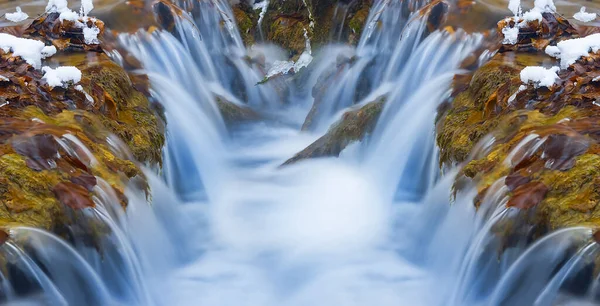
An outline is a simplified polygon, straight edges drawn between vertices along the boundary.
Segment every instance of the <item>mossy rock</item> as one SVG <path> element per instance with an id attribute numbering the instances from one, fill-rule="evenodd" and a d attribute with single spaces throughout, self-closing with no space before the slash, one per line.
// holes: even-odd
<path id="1" fill-rule="evenodd" d="M 382 111 L 385 104 L 385 97 L 382 96 L 373 101 L 366 104 L 358 109 L 347 111 L 343 116 L 341 120 L 333 124 L 326 134 L 285 162 L 283 165 L 288 165 L 304 159 L 323 157 L 337 157 L 351 143 L 365 139 L 373 130 Z"/>
<path id="2" fill-rule="evenodd" d="M 544 54 L 542 50 L 531 43 L 539 34 L 544 44 L 580 36 L 562 17 L 544 14 L 545 22 L 526 26 L 527 36 L 521 37 L 516 45 L 506 46 L 487 63 L 478 69 L 471 78 L 457 77 L 454 86 L 455 92 L 451 103 L 438 123 L 437 142 L 440 148 L 440 163 L 450 166 L 463 164 L 456 187 L 464 186 L 464 179 L 471 180 L 477 185 L 478 193 L 473 205 L 479 206 L 494 183 L 503 183 L 508 190 L 508 201 L 506 205 L 520 210 L 525 218 L 520 226 L 527 226 L 539 237 L 548 231 L 569 226 L 581 225 L 600 226 L 600 181 L 598 177 L 600 169 L 600 111 L 595 104 L 600 97 L 600 83 L 594 80 L 600 73 L 600 54 L 593 54 L 582 58 L 574 64 L 558 72 L 559 80 L 551 87 L 539 87 L 521 82 L 519 74 L 525 66 L 556 65 L 553 59 Z M 486 135 L 491 135 L 485 143 L 478 144 Z"/>
<path id="3" fill-rule="evenodd" d="M 250 108 L 245 106 L 238 105 L 218 95 L 216 98 L 217 105 L 225 123 L 229 126 L 248 121 L 252 121 L 260 119 L 260 115 Z"/>
<path id="4" fill-rule="evenodd" d="M 147 188 L 138 161 L 151 166 L 161 166 L 161 151 L 165 141 L 163 124 L 156 114 L 145 95 L 137 90 L 125 71 L 106 56 L 98 45 L 89 48 L 67 48 L 45 61 L 45 65 L 76 66 L 83 74 L 78 84 L 66 84 L 61 87 L 51 87 L 43 78 L 43 74 L 20 58 L 0 51 L 0 74 L 10 80 L 0 83 L 0 101 L 6 102 L 0 109 L 0 227 L 18 225 L 37 227 L 63 234 L 74 220 L 70 216 L 78 214 L 78 210 L 96 206 L 95 198 L 98 188 L 115 195 L 124 209 L 128 201 L 124 194 L 125 188 L 131 179 L 140 178 L 141 188 Z M 52 25 L 57 21 L 43 16 L 34 22 L 36 29 L 24 35 L 43 41 L 55 43 L 64 39 L 57 33 L 47 34 L 49 21 Z"/>

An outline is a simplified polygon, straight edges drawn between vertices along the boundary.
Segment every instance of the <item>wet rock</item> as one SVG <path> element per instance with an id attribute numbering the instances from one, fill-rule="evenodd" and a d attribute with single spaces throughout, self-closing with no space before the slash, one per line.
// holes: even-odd
<path id="1" fill-rule="evenodd" d="M 220 96 L 216 96 L 217 107 L 218 107 L 222 115 L 225 122 L 228 126 L 231 125 L 247 121 L 252 121 L 260 119 L 260 115 L 250 108 L 246 106 L 236 104 Z"/>
<path id="2" fill-rule="evenodd" d="M 73 209 L 81 209 L 95 206 L 94 202 L 91 199 L 88 190 L 81 186 L 73 183 L 67 182 L 59 182 L 53 189 L 53 191 L 60 202 L 64 205 Z"/>
<path id="3" fill-rule="evenodd" d="M 559 15 L 545 14 L 542 23 L 536 21 L 521 29 L 517 43 L 513 45 L 506 44 L 499 47 L 500 51 L 468 78 L 461 76 L 455 80 L 452 104 L 446 108 L 438 123 L 437 142 L 440 148 L 440 162 L 445 165 L 463 165 L 461 180 L 468 177 L 476 184 L 478 191 L 476 206 L 495 182 L 501 179 L 510 191 L 507 206 L 529 211 L 525 222 L 536 229 L 536 237 L 556 228 L 586 224 L 596 226 L 600 223 L 600 208 L 597 204 L 600 199 L 600 147 L 598 143 L 600 110 L 595 103 L 600 97 L 600 85 L 592 80 L 600 73 L 599 54 L 590 54 L 558 72 L 559 79 L 555 85 L 550 87 L 537 87 L 532 84 L 522 84 L 519 75 L 520 71 L 527 66 L 549 65 L 556 61 L 543 52 L 544 47 L 562 40 L 584 36 Z M 479 149 L 485 144 L 479 143 L 487 135 L 485 149 Z M 498 27 L 506 26 L 507 20 L 502 20 Z M 476 147 L 479 153 L 470 155 Z"/>
<path id="4" fill-rule="evenodd" d="M 0 227 L 8 225 L 22 225 L 42 228 L 57 232 L 75 220 L 65 217 L 77 209 L 94 206 L 92 195 L 100 178 L 118 195 L 122 195 L 127 183 L 133 177 L 144 177 L 136 161 L 151 165 L 161 165 L 161 149 L 164 143 L 164 131 L 161 123 L 145 95 L 139 91 L 124 70 L 110 60 L 99 43 L 86 42 L 79 26 L 60 21 L 55 14 L 47 14 L 37 19 L 24 31 L 14 33 L 56 46 L 58 53 L 44 60 L 43 65 L 58 66 L 74 66 L 82 72 L 81 80 L 75 84 L 67 83 L 62 86 L 50 86 L 43 76 L 43 72 L 12 53 L 0 51 L 0 74 L 9 79 L 0 83 Z M 100 20 L 90 18 L 85 26 L 97 26 L 102 40 L 103 26 Z M 123 196 L 119 200 L 124 208 L 127 204 L 127 198 Z"/>
<path id="5" fill-rule="evenodd" d="M 367 104 L 358 109 L 347 111 L 337 123 L 333 124 L 326 134 L 285 162 L 283 165 L 288 165 L 304 159 L 310 158 L 338 156 L 351 143 L 362 140 L 372 132 L 383 109 L 385 102 L 385 97 L 381 97 Z"/>

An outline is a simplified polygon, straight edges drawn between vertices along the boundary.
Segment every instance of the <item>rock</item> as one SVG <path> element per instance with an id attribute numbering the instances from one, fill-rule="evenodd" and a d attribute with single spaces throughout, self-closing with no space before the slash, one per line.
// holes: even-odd
<path id="1" fill-rule="evenodd" d="M 326 134 L 285 162 L 283 165 L 288 165 L 304 159 L 310 158 L 338 156 L 348 145 L 354 142 L 363 140 L 366 137 L 373 131 L 385 103 L 385 97 L 382 96 L 358 109 L 348 111 L 343 115 L 341 120 L 332 125 Z"/>
<path id="2" fill-rule="evenodd" d="M 60 22 L 53 13 L 36 19 L 27 30 L 19 32 L 24 37 L 54 44 L 60 52 L 45 60 L 43 65 L 65 65 L 77 67 L 81 72 L 81 80 L 75 84 L 67 83 L 62 86 L 51 87 L 43 77 L 43 72 L 29 64 L 20 57 L 0 50 L 0 74 L 9 80 L 0 83 L 0 227 L 11 225 L 25 225 L 62 233 L 73 219 L 66 217 L 77 210 L 94 206 L 93 193 L 101 178 L 118 197 L 123 207 L 127 206 L 127 199 L 123 194 L 127 182 L 134 177 L 144 178 L 136 161 L 149 165 L 161 165 L 161 149 L 165 141 L 162 123 L 144 94 L 138 91 L 126 72 L 105 55 L 100 44 L 86 44 L 81 33 Z M 94 19 L 95 24 L 100 25 L 101 21 Z"/>
<path id="3" fill-rule="evenodd" d="M 341 41 L 353 44 L 357 43 L 363 25 L 366 21 L 372 4 L 372 0 L 348 1 L 302 0 L 271 0 L 261 24 L 258 25 L 260 11 L 254 9 L 245 1 L 241 1 L 232 8 L 244 42 L 248 46 L 260 39 L 277 44 L 290 52 L 291 58 L 301 54 L 305 47 L 305 31 L 314 47 L 329 42 L 333 31 L 338 31 Z M 338 16 L 334 16 L 339 8 Z M 336 18 L 341 20 L 334 21 Z"/>
<path id="4" fill-rule="evenodd" d="M 260 119 L 260 115 L 250 108 L 249 107 L 236 104 L 218 95 L 216 98 L 217 105 L 223 117 L 223 119 L 228 126 L 238 123 L 247 121 L 251 121 Z"/>
<path id="5" fill-rule="evenodd" d="M 498 53 L 469 78 L 463 76 L 456 78 L 452 103 L 438 122 L 437 142 L 440 148 L 440 163 L 447 165 L 464 165 L 458 181 L 466 178 L 475 182 L 479 192 L 474 204 L 478 206 L 493 183 L 501 179 L 510 191 L 507 206 L 517 208 L 525 213 L 527 226 L 535 229 L 536 237 L 548 231 L 562 227 L 578 225 L 600 226 L 600 144 L 600 109 L 596 104 L 600 96 L 600 84 L 592 80 L 600 74 L 600 54 L 591 54 L 557 73 L 560 79 L 551 87 L 539 87 L 521 82 L 519 74 L 524 67 L 546 64 L 555 61 L 543 52 L 544 47 L 562 40 L 583 35 L 558 15 L 544 14 L 544 21 L 540 23 L 536 21 L 523 28 L 516 45 L 503 45 Z M 491 133 L 493 142 L 477 144 Z"/>

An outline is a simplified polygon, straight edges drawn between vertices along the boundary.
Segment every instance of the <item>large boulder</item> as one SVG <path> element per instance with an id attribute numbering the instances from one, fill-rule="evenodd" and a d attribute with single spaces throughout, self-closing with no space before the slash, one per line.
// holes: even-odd
<path id="1" fill-rule="evenodd" d="M 457 183 L 468 179 L 477 183 L 478 194 L 474 204 L 479 206 L 486 196 L 498 191 L 494 184 L 501 184 L 508 189 L 508 200 L 505 205 L 522 210 L 528 228 L 528 235 L 538 236 L 550 230 L 568 226 L 589 224 L 595 226 L 600 225 L 599 187 L 600 159 L 599 134 L 600 109 L 596 105 L 600 98 L 600 55 L 595 53 L 583 56 L 572 63 L 563 63 L 562 69 L 547 70 L 556 72 L 556 78 L 551 85 L 528 81 L 527 73 L 520 75 L 527 66 L 558 66 L 559 62 L 544 52 L 548 46 L 553 46 L 558 42 L 588 34 L 572 27 L 563 17 L 549 13 L 543 13 L 543 20 L 530 22 L 520 28 L 514 44 L 506 41 L 495 56 L 471 76 L 457 77 L 455 84 L 455 96 L 439 123 L 437 140 L 441 153 L 441 163 L 445 165 L 464 165 Z M 499 22 L 499 34 L 504 28 L 514 26 L 509 19 Z"/>

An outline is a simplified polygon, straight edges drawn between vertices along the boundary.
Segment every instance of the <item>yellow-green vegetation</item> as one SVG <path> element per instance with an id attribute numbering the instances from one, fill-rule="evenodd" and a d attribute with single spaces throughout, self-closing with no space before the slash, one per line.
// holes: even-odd
<path id="1" fill-rule="evenodd" d="M 233 7 L 233 12 L 243 41 L 246 46 L 250 46 L 255 43 L 254 30 L 256 29 L 256 25 L 258 21 L 257 13 L 252 10 L 244 1 L 241 1 L 240 5 Z"/>
<path id="2" fill-rule="evenodd" d="M 457 77 L 454 85 L 455 91 L 453 101 L 438 123 L 437 142 L 441 150 L 440 163 L 447 165 L 463 164 L 460 181 L 464 178 L 473 179 L 479 192 L 474 204 L 478 206 L 492 185 L 500 180 L 509 190 L 507 206 L 526 211 L 524 222 L 535 228 L 536 235 L 564 226 L 585 225 L 600 226 L 600 148 L 598 141 L 600 111 L 594 103 L 600 96 L 600 84 L 591 80 L 599 74 L 600 64 L 596 64 L 599 55 L 593 54 L 558 72 L 560 80 L 552 87 L 536 87 L 531 84 L 522 84 L 519 74 L 523 67 L 553 63 L 551 59 L 538 49 L 532 49 L 530 42 L 536 38 L 531 33 L 541 36 L 548 44 L 577 33 L 564 19 L 554 16 L 546 16 L 543 25 L 528 25 L 536 31 L 532 31 L 516 45 L 504 48 L 469 78 Z M 470 157 L 478 142 L 487 134 L 491 135 L 487 144 L 482 144 L 478 147 L 479 153 Z M 561 27 L 550 28 L 545 24 L 557 24 Z M 556 29 L 554 34 L 547 29 Z"/>
<path id="3" fill-rule="evenodd" d="M 349 43 L 353 44 L 357 43 L 360 38 L 362 31 L 367 20 L 369 15 L 370 7 L 366 5 L 364 5 L 352 16 L 348 22 L 349 30 L 350 28 L 349 39 Z"/>
<path id="4" fill-rule="evenodd" d="M 135 88 L 145 84 L 133 84 L 125 71 L 106 56 L 98 44 L 82 49 L 66 48 L 46 61 L 50 64 L 75 66 L 81 70 L 82 76 L 76 87 L 74 83 L 63 87 L 52 87 L 42 78 L 43 74 L 20 58 L 0 50 L 1 73 L 9 80 L 0 84 L 0 101 L 7 102 L 0 109 L 0 226 L 23 225 L 42 228 L 64 234 L 65 228 L 79 209 L 95 206 L 94 192 L 100 188 L 109 189 L 104 192 L 114 193 L 124 208 L 128 203 L 123 191 L 130 178 L 141 178 L 141 185 L 145 185 L 143 175 L 136 161 L 150 165 L 161 165 L 161 149 L 165 141 L 162 123 L 157 117 L 146 96 Z M 49 43 L 61 42 L 65 40 L 59 33 L 47 32 L 56 29 L 57 16 L 45 15 L 36 20 L 26 34 Z M 75 42 L 81 40 L 75 34 L 66 39 Z"/>

